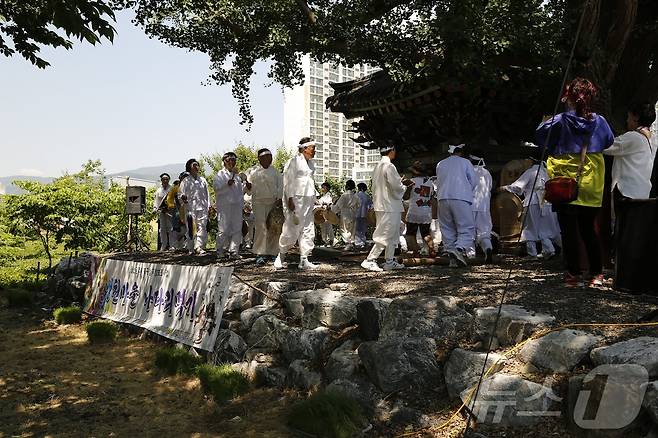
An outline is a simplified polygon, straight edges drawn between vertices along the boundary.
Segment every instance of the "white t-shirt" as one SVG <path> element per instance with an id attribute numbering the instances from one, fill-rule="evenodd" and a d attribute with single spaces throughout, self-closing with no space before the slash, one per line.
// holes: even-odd
<path id="1" fill-rule="evenodd" d="M 615 156 L 612 168 L 612 189 L 617 186 L 622 195 L 634 199 L 643 199 L 648 198 L 651 190 L 651 178 L 653 163 L 657 149 L 642 133 L 635 131 L 629 131 L 615 138 L 613 145 L 603 151 L 604 154 Z"/>
<path id="2" fill-rule="evenodd" d="M 415 184 L 411 190 L 411 193 L 409 199 L 409 206 L 406 218 L 407 222 L 419 224 L 427 224 L 431 223 L 432 217 L 431 204 L 431 200 L 434 195 L 434 188 L 433 183 L 429 177 L 415 177 L 411 179 Z"/>

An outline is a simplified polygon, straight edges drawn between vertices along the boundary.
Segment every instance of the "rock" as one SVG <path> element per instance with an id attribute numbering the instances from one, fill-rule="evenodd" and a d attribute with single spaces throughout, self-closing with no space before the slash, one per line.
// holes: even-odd
<path id="1" fill-rule="evenodd" d="M 357 320 L 361 335 L 365 341 L 374 341 L 379 339 L 379 335 L 384 322 L 385 316 L 392 299 L 383 298 L 366 298 L 359 301 L 357 305 Z"/>
<path id="2" fill-rule="evenodd" d="M 282 297 L 284 309 L 287 315 L 297 318 L 301 319 L 303 315 L 304 311 L 304 307 L 302 303 L 302 298 L 307 294 L 314 292 L 314 290 L 304 290 L 302 291 L 293 291 L 287 292 L 282 294 Z"/>
<path id="3" fill-rule="evenodd" d="M 280 389 L 285 387 L 287 375 L 288 375 L 288 368 L 280 367 L 256 367 L 255 374 L 255 378 L 256 384 L 263 386 L 279 388 Z"/>
<path id="4" fill-rule="evenodd" d="M 289 327 L 273 315 L 265 315 L 258 318 L 253 324 L 247 336 L 247 344 L 251 347 L 256 347 L 268 349 L 272 351 L 279 350 L 282 342 L 289 329 Z"/>
<path id="5" fill-rule="evenodd" d="M 515 344 L 530 336 L 535 331 L 541 328 L 545 328 L 556 320 L 553 316 L 531 312 L 520 306 L 516 305 L 503 305 L 497 328 L 496 333 L 492 333 L 494 324 L 498 310 L 498 307 L 487 307 L 475 309 L 475 324 L 476 336 L 486 342 L 489 340 L 489 336 L 494 335 L 502 346 L 506 346 Z"/>
<path id="6" fill-rule="evenodd" d="M 650 378 L 654 378 L 658 377 L 658 337 L 647 337 L 645 336 L 632 339 L 607 346 L 597 348 L 591 351 L 590 356 L 595 365 L 608 364 L 637 364 L 646 368 Z"/>
<path id="7" fill-rule="evenodd" d="M 519 353 L 519 359 L 525 362 L 529 362 L 541 369 L 545 369 L 557 373 L 565 373 L 570 371 L 584 359 L 587 357 L 590 351 L 595 344 L 601 341 L 602 337 L 593 335 L 582 331 L 567 329 L 550 333 L 538 339 L 532 340 L 526 343 Z"/>
<path id="8" fill-rule="evenodd" d="M 292 284 L 288 282 L 269 282 L 266 287 L 267 295 L 262 298 L 262 304 L 269 306 L 277 306 L 282 304 L 283 298 L 283 294 L 291 290 L 292 288 Z"/>
<path id="9" fill-rule="evenodd" d="M 458 300 L 453 297 L 407 297 L 394 299 L 388 307 L 380 334 L 380 339 L 410 337 L 423 337 L 432 338 L 439 342 L 447 340 L 455 342 L 468 336 L 472 323 L 472 317 L 469 313 L 457 306 Z"/>
<path id="10" fill-rule="evenodd" d="M 650 420 L 641 411 L 647 377 L 647 370 L 641 366 L 633 364 L 624 364 L 620 365 L 602 365 L 594 369 L 589 374 L 571 377 L 568 382 L 567 421 L 569 427 L 576 436 L 589 437 L 619 438 L 629 436 L 641 436 L 640 432 Z"/>
<path id="11" fill-rule="evenodd" d="M 227 301 L 224 309 L 226 312 L 241 311 L 249 307 L 251 303 L 249 300 L 252 289 L 248 286 L 242 283 L 236 282 L 232 282 L 229 288 L 229 292 Z"/>
<path id="12" fill-rule="evenodd" d="M 393 407 L 388 414 L 388 421 L 393 425 L 412 425 L 416 427 L 427 427 L 431 424 L 429 418 L 420 411 L 403 405 L 399 400 Z"/>
<path id="13" fill-rule="evenodd" d="M 65 280 L 65 297 L 73 301 L 80 303 L 84 301 L 84 295 L 87 285 L 85 277 L 75 276 Z"/>
<path id="14" fill-rule="evenodd" d="M 247 349 L 247 345 L 243 339 L 238 335 L 230 330 L 219 329 L 212 355 L 212 361 L 214 364 L 225 363 L 233 363 L 238 362 L 244 359 L 244 355 Z"/>
<path id="15" fill-rule="evenodd" d="M 382 405 L 383 395 L 370 381 L 363 377 L 359 376 L 355 376 L 349 379 L 336 379 L 327 386 L 326 390 L 339 392 L 357 401 L 365 413 L 369 417 L 373 417 L 377 409 Z"/>
<path id="16" fill-rule="evenodd" d="M 246 331 L 250 330 L 253 324 L 259 317 L 264 315 L 271 311 L 272 311 L 272 307 L 265 305 L 257 305 L 253 307 L 245 310 L 240 313 L 241 328 Z"/>
<path id="17" fill-rule="evenodd" d="M 647 387 L 644 398 L 643 403 L 643 407 L 647 412 L 654 423 L 658 426 L 658 381 L 653 381 L 647 385 Z"/>
<path id="18" fill-rule="evenodd" d="M 327 382 L 332 382 L 338 379 L 349 379 L 358 372 L 361 362 L 356 348 L 357 344 L 354 340 L 348 340 L 332 352 L 326 365 L 324 371 Z"/>
<path id="19" fill-rule="evenodd" d="M 468 351 L 460 348 L 455 348 L 452 352 L 444 368 L 445 383 L 449 394 L 451 398 L 458 398 L 463 391 L 472 387 L 477 383 L 484 364 L 486 353 Z M 490 376 L 502 369 L 506 361 L 504 356 L 491 352 L 488 357 L 485 372 L 492 366 L 496 364 L 488 376 Z"/>
<path id="20" fill-rule="evenodd" d="M 436 344 L 432 338 L 390 338 L 385 340 L 365 342 L 361 344 L 358 350 L 359 355 L 369 377 L 381 390 L 388 393 L 404 389 L 410 386 L 422 386 L 432 388 L 440 385 L 442 377 L 440 367 L 434 355 Z"/>
<path id="21" fill-rule="evenodd" d="M 48 292 L 53 296 L 62 298 L 66 304 L 74 301 L 83 302 L 84 292 L 93 265 L 99 263 L 99 258 L 91 253 L 83 253 L 78 256 L 70 259 L 67 257 L 62 258 L 59 263 L 55 265 L 53 275 L 48 278 L 47 283 Z"/>
<path id="22" fill-rule="evenodd" d="M 329 285 L 329 289 L 333 291 L 345 291 L 349 289 L 349 283 L 332 283 L 330 284 Z"/>
<path id="23" fill-rule="evenodd" d="M 302 319 L 302 326 L 308 329 L 312 329 L 320 326 L 324 326 L 334 328 L 341 328 L 352 324 L 356 322 L 356 306 L 358 302 L 358 298 L 347 296 L 343 296 L 342 293 L 328 289 L 320 289 L 304 295 L 301 302 L 304 309 Z"/>
<path id="24" fill-rule="evenodd" d="M 562 400 L 551 389 L 540 384 L 525 380 L 518 376 L 505 374 L 497 374 L 484 380 L 483 380 L 474 409 L 473 403 L 469 398 L 472 389 L 465 389 L 461 394 L 461 398 L 471 410 L 477 422 L 495 425 L 500 427 L 519 426 L 529 426 L 541 422 L 543 418 L 551 416 L 559 416 L 561 412 L 559 407 L 552 408 L 553 404 Z"/>
<path id="25" fill-rule="evenodd" d="M 312 330 L 305 330 L 295 327 L 288 330 L 282 339 L 281 346 L 282 353 L 288 361 L 293 361 L 296 359 L 303 359 L 311 361 L 316 361 L 319 357 L 330 335 L 330 330 L 325 327 L 318 327 Z"/>
<path id="26" fill-rule="evenodd" d="M 287 376 L 287 384 L 291 387 L 304 390 L 310 390 L 319 387 L 321 384 L 321 375 L 317 372 L 310 370 L 310 364 L 308 361 L 300 360 L 295 360 L 289 365 Z"/>

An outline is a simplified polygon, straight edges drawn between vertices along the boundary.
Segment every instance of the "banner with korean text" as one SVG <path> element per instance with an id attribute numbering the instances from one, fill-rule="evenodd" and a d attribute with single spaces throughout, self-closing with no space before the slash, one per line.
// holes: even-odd
<path id="1" fill-rule="evenodd" d="M 156 264 L 108 259 L 104 259 L 98 268 L 92 284 L 85 295 L 84 311 L 89 314 L 116 321 L 136 325 L 176 341 L 208 351 L 212 351 L 216 339 L 223 310 L 226 303 L 233 268 L 216 266 L 195 266 Z"/>

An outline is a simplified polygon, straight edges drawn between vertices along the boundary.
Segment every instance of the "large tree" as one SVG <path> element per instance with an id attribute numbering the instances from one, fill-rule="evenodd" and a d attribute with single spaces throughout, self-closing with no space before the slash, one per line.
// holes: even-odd
<path id="1" fill-rule="evenodd" d="M 211 64 L 211 80 L 220 84 L 231 83 L 245 123 L 250 123 L 252 118 L 249 106 L 249 84 L 255 61 L 273 60 L 269 77 L 284 86 L 294 85 L 302 80 L 300 56 L 308 53 L 318 60 L 340 62 L 347 64 L 368 63 L 384 69 L 401 84 L 423 78 L 441 83 L 458 82 L 497 85 L 509 80 L 523 82 L 528 98 L 549 102 L 558 94 L 556 88 L 563 71 L 581 11 L 586 7 L 587 11 L 575 72 L 585 74 L 598 81 L 603 89 L 605 109 L 620 108 L 631 98 L 655 99 L 658 95 L 658 68 L 655 64 L 658 15 L 658 2 L 650 0 L 478 0 L 165 0 L 156 2 L 149 0 L 114 0 L 115 7 L 133 7 L 136 11 L 136 20 L 148 34 L 172 45 L 209 54 Z"/>

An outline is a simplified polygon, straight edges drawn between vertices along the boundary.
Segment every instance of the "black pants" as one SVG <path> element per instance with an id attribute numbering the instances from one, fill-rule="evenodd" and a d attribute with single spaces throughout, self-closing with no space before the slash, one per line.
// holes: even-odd
<path id="1" fill-rule="evenodd" d="M 556 206 L 555 210 L 557 214 L 561 232 L 564 256 L 568 272 L 572 275 L 581 275 L 580 258 L 580 241 L 584 244 L 589 266 L 589 271 L 591 275 L 597 275 L 602 273 L 602 263 L 601 248 L 595 232 L 595 219 L 600 210 L 600 207 L 587 207 L 568 204 Z"/>

